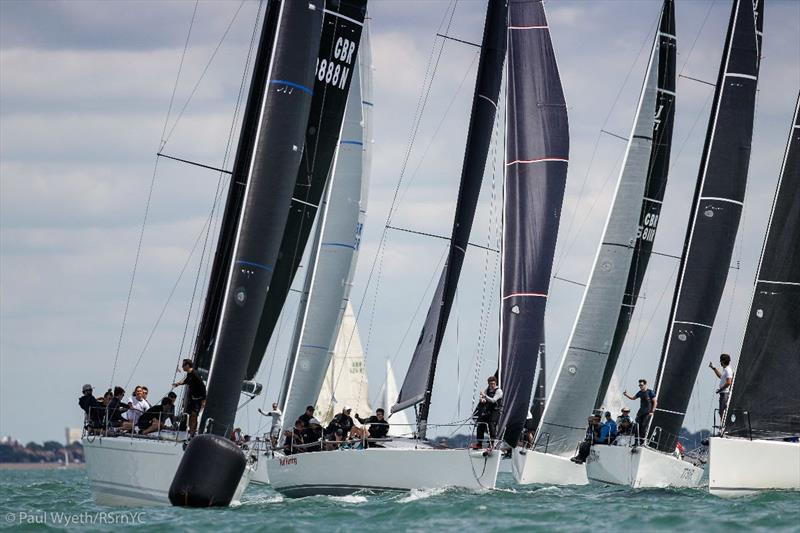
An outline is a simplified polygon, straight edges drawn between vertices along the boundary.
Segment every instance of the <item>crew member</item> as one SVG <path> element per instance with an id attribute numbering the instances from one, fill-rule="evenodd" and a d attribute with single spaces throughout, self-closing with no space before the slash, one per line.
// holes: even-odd
<path id="1" fill-rule="evenodd" d="M 722 369 L 715 368 L 713 362 L 709 362 L 709 368 L 711 368 L 719 379 L 719 384 L 716 392 L 719 396 L 719 407 L 720 425 L 723 424 L 731 389 L 733 378 L 733 373 L 730 366 L 731 358 L 729 354 L 723 352 L 719 359 Z"/>
<path id="2" fill-rule="evenodd" d="M 479 404 L 476 410 L 477 418 L 477 447 L 481 449 L 486 431 L 488 429 L 491 441 L 496 438 L 496 427 L 499 419 L 502 403 L 503 391 L 498 387 L 497 378 L 491 375 L 487 380 L 487 390 L 480 392 L 480 397 Z"/>
<path id="3" fill-rule="evenodd" d="M 625 397 L 631 400 L 640 399 L 640 407 L 635 420 L 637 425 L 638 438 L 643 438 L 647 430 L 648 425 L 657 406 L 657 398 L 655 392 L 651 389 L 647 389 L 647 381 L 641 378 L 638 383 L 639 389 L 636 394 L 632 396 L 628 394 L 626 389 L 623 393 Z"/>
<path id="4" fill-rule="evenodd" d="M 200 410 L 205 406 L 206 392 L 206 387 L 204 383 L 193 367 L 193 362 L 189 359 L 182 360 L 182 368 L 186 373 L 185 378 L 181 381 L 173 383 L 173 388 L 182 385 L 187 385 L 188 395 L 188 400 L 186 403 L 186 412 L 189 416 L 189 431 L 190 435 L 196 434 L 198 421 L 198 417 Z"/>

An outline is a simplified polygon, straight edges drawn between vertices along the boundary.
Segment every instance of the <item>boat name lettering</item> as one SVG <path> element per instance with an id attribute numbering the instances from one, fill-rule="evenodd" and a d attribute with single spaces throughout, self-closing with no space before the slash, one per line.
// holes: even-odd
<path id="1" fill-rule="evenodd" d="M 289 457 L 287 458 L 280 458 L 279 461 L 280 466 L 297 465 L 297 458 L 295 457 Z"/>

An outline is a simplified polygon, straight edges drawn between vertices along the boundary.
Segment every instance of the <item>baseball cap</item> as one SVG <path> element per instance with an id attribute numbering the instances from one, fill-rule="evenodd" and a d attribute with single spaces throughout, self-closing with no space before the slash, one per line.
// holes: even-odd
<path id="1" fill-rule="evenodd" d="M 92 385 L 90 384 L 84 384 L 82 388 L 82 392 L 92 391 L 93 389 Z"/>

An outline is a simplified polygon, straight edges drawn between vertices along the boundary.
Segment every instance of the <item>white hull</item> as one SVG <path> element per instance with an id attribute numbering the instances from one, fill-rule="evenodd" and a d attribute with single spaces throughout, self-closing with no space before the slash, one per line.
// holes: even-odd
<path id="1" fill-rule="evenodd" d="M 261 452 L 252 464 L 251 469 L 250 482 L 254 484 L 266 485 L 269 484 L 269 478 L 267 468 L 267 463 L 270 457 L 266 454 L 262 453 Z"/>
<path id="2" fill-rule="evenodd" d="M 721 437 L 710 438 L 709 447 L 709 491 L 717 496 L 730 497 L 746 495 L 769 489 L 790 490 L 800 490 L 800 443 Z"/>
<path id="3" fill-rule="evenodd" d="M 697 487 L 702 483 L 703 469 L 677 457 L 642 446 L 635 447 L 594 445 L 585 465 L 589 480 L 621 485 L 628 485 L 634 488 Z"/>
<path id="4" fill-rule="evenodd" d="M 530 450 L 524 450 L 518 447 L 513 450 L 512 457 L 512 471 L 515 481 L 520 484 L 574 485 L 585 485 L 589 483 L 585 466 L 572 462 L 569 458 Z"/>
<path id="5" fill-rule="evenodd" d="M 364 450 L 344 450 L 304 453 L 287 456 L 277 454 L 267 462 L 270 482 L 273 488 L 288 497 L 301 497 L 315 495 L 345 495 L 361 490 L 390 490 L 407 491 L 413 489 L 456 487 L 477 490 L 494 488 L 499 466 L 501 454 L 495 450 L 484 456 L 482 450 L 445 450 L 428 448 L 416 449 L 410 448 L 372 448 Z"/>
<path id="6" fill-rule="evenodd" d="M 183 441 L 124 437 L 85 437 L 81 440 L 84 450 L 87 475 L 96 501 L 99 505 L 120 506 L 169 505 L 168 491 L 183 454 Z M 250 471 L 249 467 L 242 478 L 235 494 L 233 502 L 238 502 L 249 481 Z"/>

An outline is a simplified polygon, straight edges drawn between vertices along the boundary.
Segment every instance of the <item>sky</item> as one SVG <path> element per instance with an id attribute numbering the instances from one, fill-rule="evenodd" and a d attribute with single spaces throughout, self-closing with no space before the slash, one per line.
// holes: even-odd
<path id="1" fill-rule="evenodd" d="M 195 1 L 0 1 L 0 433 L 24 441 L 63 440 L 64 428 L 82 423 L 77 400 L 84 382 L 102 390 L 111 385 L 147 385 L 156 399 L 168 391 L 179 361 L 191 344 L 200 297 L 192 297 L 200 263 L 204 231 L 220 174 L 156 158 L 157 151 L 215 166 L 231 166 L 225 147 L 234 146 L 238 125 L 233 120 L 258 7 L 254 0 L 199 1 L 182 63 Z M 449 1 L 370 1 L 374 65 L 374 138 L 368 214 L 352 297 L 366 353 L 370 389 L 374 397 L 384 379 L 384 358 L 391 358 L 400 382 L 411 356 L 441 264 L 445 241 L 390 230 L 382 247 L 380 241 L 398 181 L 401 193 L 391 219 L 391 225 L 448 236 L 458 187 L 478 49 L 436 37 L 436 32 L 479 43 L 485 2 L 460 1 L 447 28 Z M 626 143 L 599 130 L 628 136 L 660 5 L 660 1 L 551 0 L 546 7 L 569 110 L 571 155 L 554 271 L 559 278 L 586 283 L 611 199 Z M 800 2 L 767 0 L 762 64 L 746 202 L 732 267 L 705 359 L 730 351 L 736 365 L 757 262 L 800 82 Z M 431 422 L 442 424 L 469 416 L 476 389 L 495 368 L 497 355 L 497 255 L 474 247 L 469 253 L 443 347 L 434 388 Z M 681 250 L 714 87 L 679 78 L 670 178 L 655 244 L 656 251 L 677 255 Z M 639 376 L 654 380 L 674 285 L 677 260 L 654 256 L 617 373 L 623 388 L 633 389 Z M 730 9 L 729 0 L 677 2 L 678 70 L 683 76 L 715 81 Z M 267 392 L 240 410 L 238 424 L 253 434 L 262 423 L 255 409 L 276 400 L 297 301 L 290 300 L 259 376 Z M 553 279 L 546 319 L 550 388 L 583 292 L 579 285 Z M 497 247 L 497 218 L 502 176 L 502 146 L 492 145 L 471 241 Z M 716 378 L 703 364 L 684 425 L 694 430 L 711 426 Z M 409 142 L 429 63 L 442 50 L 413 145 Z M 444 424 L 432 432 L 443 436 L 455 429 Z M 146 226 L 141 227 L 150 193 Z"/>

